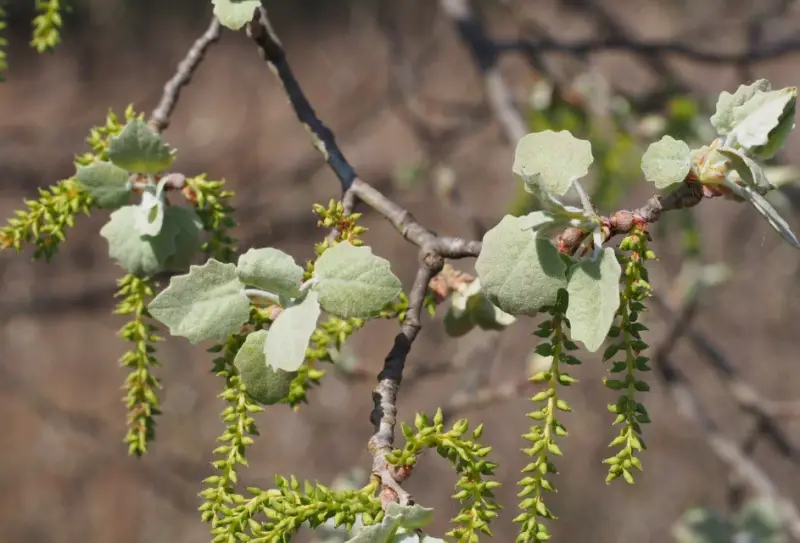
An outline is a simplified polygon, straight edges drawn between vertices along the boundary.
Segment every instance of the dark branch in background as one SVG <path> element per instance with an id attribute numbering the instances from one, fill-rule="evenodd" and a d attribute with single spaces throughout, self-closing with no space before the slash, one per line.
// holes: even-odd
<path id="1" fill-rule="evenodd" d="M 182 88 L 189 83 L 194 72 L 204 57 L 209 46 L 220 38 L 220 23 L 214 16 L 208 28 L 201 37 L 197 39 L 188 52 L 185 58 L 180 62 L 176 74 L 164 85 L 164 92 L 158 106 L 154 109 L 148 122 L 151 129 L 158 133 L 164 131 L 169 125 L 170 117 L 177 103 Z"/>
<path id="2" fill-rule="evenodd" d="M 440 5 L 447 16 L 453 21 L 462 40 L 468 47 L 482 79 L 489 104 L 495 116 L 502 127 L 508 140 L 514 145 L 520 139 L 528 133 L 527 125 L 513 102 L 512 95 L 499 69 L 498 61 L 500 52 L 493 41 L 488 37 L 482 25 L 475 17 L 468 0 L 440 0 Z"/>
<path id="3" fill-rule="evenodd" d="M 654 369 L 663 380 L 675 400 L 679 413 L 699 427 L 713 453 L 723 462 L 727 464 L 736 478 L 757 494 L 773 502 L 779 515 L 784 522 L 789 533 L 796 539 L 800 539 L 800 513 L 792 501 L 784 497 L 768 475 L 734 442 L 722 434 L 715 422 L 706 413 L 693 391 L 690 380 L 670 361 L 670 355 L 679 340 L 689 331 L 691 319 L 696 312 L 698 299 L 695 295 L 685 305 L 667 337 L 653 355 Z"/>
<path id="4" fill-rule="evenodd" d="M 574 55 L 612 51 L 623 51 L 651 55 L 674 54 L 699 62 L 710 64 L 736 64 L 744 62 L 755 62 L 773 59 L 800 51 L 800 39 L 790 39 L 740 52 L 724 53 L 699 50 L 688 44 L 677 43 L 672 41 L 654 42 L 635 41 L 621 36 L 612 36 L 604 38 L 585 40 L 568 43 L 546 38 L 532 39 L 524 39 L 496 42 L 497 52 L 559 52 Z"/>
<path id="5" fill-rule="evenodd" d="M 686 337 L 714 370 L 721 376 L 734 399 L 744 411 L 754 416 L 763 436 L 769 439 L 780 453 L 796 465 L 800 465 L 800 451 L 784 433 L 775 417 L 786 411 L 785 406 L 790 406 L 796 402 L 777 402 L 764 398 L 742 379 L 735 367 L 711 340 L 684 321 L 685 317 L 676 313 L 657 293 L 651 299 L 667 321 L 676 329 L 680 326 L 680 335 Z"/>

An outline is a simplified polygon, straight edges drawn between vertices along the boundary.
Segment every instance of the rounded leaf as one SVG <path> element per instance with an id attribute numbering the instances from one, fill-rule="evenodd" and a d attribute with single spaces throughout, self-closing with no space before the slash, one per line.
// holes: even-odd
<path id="1" fill-rule="evenodd" d="M 315 282 L 312 288 L 319 293 L 319 302 L 326 312 L 341 318 L 368 317 L 377 313 L 388 303 L 395 299 L 402 290 L 402 283 L 392 272 L 388 261 L 373 254 L 371 248 L 364 246 L 357 247 L 347 242 L 341 242 L 324 251 L 315 264 L 314 269 Z"/>
<path id="2" fill-rule="evenodd" d="M 92 197 L 95 203 L 102 208 L 111 209 L 116 209 L 128 203 L 131 191 L 128 182 L 130 176 L 127 171 L 109 162 L 103 161 L 96 161 L 86 166 L 79 167 L 76 173 L 76 179 Z"/>
<path id="3" fill-rule="evenodd" d="M 685 142 L 677 140 L 669 136 L 665 136 L 660 140 L 650 145 L 642 157 L 641 166 L 646 179 L 660 189 L 664 189 L 676 184 L 683 182 L 690 170 L 691 164 L 691 150 Z"/>
<path id="4" fill-rule="evenodd" d="M 270 405 L 277 403 L 287 398 L 292 382 L 297 375 L 297 371 L 289 372 L 268 366 L 264 352 L 264 345 L 268 332 L 264 330 L 259 330 L 248 335 L 244 343 L 235 356 L 234 363 L 240 374 L 243 383 L 249 396 L 261 404 Z"/>
<path id="5" fill-rule="evenodd" d="M 172 151 L 159 135 L 152 131 L 143 120 L 138 118 L 129 121 L 119 134 L 110 138 L 108 153 L 109 158 L 113 164 L 130 172 L 155 174 L 169 167 L 173 159 Z"/>
<path id="6" fill-rule="evenodd" d="M 239 257 L 236 269 L 237 275 L 242 283 L 276 294 L 292 298 L 300 295 L 300 286 L 302 282 L 303 270 L 291 256 L 277 249 L 271 248 L 262 248 L 258 249 L 252 248 Z"/>
<path id="7" fill-rule="evenodd" d="M 287 371 L 295 371 L 303 364 L 310 338 L 316 328 L 316 324 L 321 312 L 317 293 L 310 291 L 299 304 L 288 307 L 280 313 L 271 326 L 264 345 L 264 351 L 267 362 L 270 366 Z"/>
<path id="8" fill-rule="evenodd" d="M 743 147 L 747 149 L 761 148 L 763 154 L 773 156 L 782 146 L 789 133 L 794 127 L 794 118 L 797 95 L 797 87 L 789 87 L 776 91 L 758 92 L 746 102 L 734 111 L 735 126 L 732 132 L 737 142 Z"/>
<path id="9" fill-rule="evenodd" d="M 620 279 L 622 270 L 613 248 L 605 247 L 595 262 L 590 259 L 583 260 L 572 267 L 567 288 L 569 296 L 566 315 L 570 322 L 571 339 L 581 341 L 590 352 L 596 352 L 603 343 L 612 325 L 620 303 Z"/>
<path id="10" fill-rule="evenodd" d="M 137 233 L 135 228 L 137 217 L 140 212 L 138 206 L 125 206 L 111 213 L 109 220 L 100 231 L 100 235 L 108 241 L 109 247 L 109 256 L 114 260 L 126 271 L 133 274 L 146 276 L 153 275 L 165 269 L 165 263 L 176 251 L 176 241 L 177 231 L 163 232 L 154 237 L 141 235 Z"/>
<path id="11" fill-rule="evenodd" d="M 250 312 L 249 300 L 243 291 L 243 286 L 237 279 L 234 265 L 221 263 L 211 258 L 207 263 L 201 266 L 191 266 L 187 274 L 172 277 L 169 286 L 157 295 L 148 306 L 151 315 L 169 328 L 172 335 L 186 337 L 192 344 L 209 339 L 220 341 L 226 340 L 231 334 L 239 332 L 241 328 L 248 320 Z"/>
<path id="12" fill-rule="evenodd" d="M 573 181 L 586 176 L 593 159 L 591 145 L 588 141 L 577 139 L 568 131 L 555 132 L 548 130 L 525 135 L 517 144 L 512 171 L 533 191 L 535 185 L 549 193 L 560 196 L 566 194 L 571 187 Z"/>
<path id="13" fill-rule="evenodd" d="M 723 135 L 729 134 L 735 126 L 734 111 L 740 106 L 749 100 L 759 91 L 765 92 L 771 90 L 771 84 L 766 79 L 759 79 L 748 85 L 740 85 L 736 92 L 732 94 L 726 91 L 721 92 L 717 102 L 715 114 L 710 119 L 711 123 L 717 130 L 718 134 Z"/>
<path id="14" fill-rule="evenodd" d="M 238 30 L 253 18 L 254 12 L 260 5 L 260 0 L 211 0 L 214 6 L 213 13 L 220 21 L 222 25 L 232 30 Z"/>
<path id="15" fill-rule="evenodd" d="M 477 259 L 475 266 L 484 293 L 489 301 L 510 315 L 536 315 L 542 307 L 554 304 L 559 289 L 566 287 L 565 265 L 557 250 L 549 240 L 537 238 L 531 231 L 522 229 L 525 225 L 531 223 L 529 219 L 507 215 L 493 228 L 485 234 L 481 252 Z"/>

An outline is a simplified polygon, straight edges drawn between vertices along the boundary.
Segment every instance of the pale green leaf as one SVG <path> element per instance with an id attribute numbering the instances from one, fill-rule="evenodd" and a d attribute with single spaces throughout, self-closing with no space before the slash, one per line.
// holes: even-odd
<path id="1" fill-rule="evenodd" d="M 237 275 L 242 283 L 276 294 L 292 298 L 300 295 L 299 288 L 302 282 L 303 270 L 291 256 L 277 249 L 271 248 L 264 248 L 258 249 L 252 248 L 238 258 Z"/>
<path id="2" fill-rule="evenodd" d="M 387 523 L 385 516 L 382 523 L 363 527 L 352 537 L 345 542 L 347 543 L 389 543 L 396 530 L 395 522 Z"/>
<path id="3" fill-rule="evenodd" d="M 669 136 L 665 136 L 660 140 L 650 145 L 642 157 L 641 164 L 646 180 L 652 183 L 659 189 L 665 189 L 673 185 L 683 182 L 690 170 L 691 162 L 691 150 L 685 142 L 677 140 Z"/>
<path id="4" fill-rule="evenodd" d="M 734 128 L 736 124 L 734 117 L 734 113 L 735 109 L 744 104 L 758 92 L 764 92 L 772 90 L 769 81 L 764 79 L 760 79 L 748 85 L 740 85 L 736 92 L 732 94 L 724 90 L 720 95 L 717 102 L 715 114 L 711 118 L 711 123 L 717 130 L 718 134 L 723 135 L 729 134 Z"/>
<path id="5" fill-rule="evenodd" d="M 243 286 L 236 276 L 235 267 L 232 263 L 224 264 L 211 258 L 207 263 L 201 266 L 191 266 L 187 274 L 172 277 L 169 286 L 157 295 L 148 306 L 151 315 L 169 328 L 172 335 L 184 337 L 194 344 L 209 339 L 224 341 L 233 333 L 238 333 L 249 318 L 250 308 L 249 300 L 243 291 Z"/>
<path id="6" fill-rule="evenodd" d="M 211 0 L 214 6 L 213 13 L 220 21 L 222 25 L 232 30 L 238 30 L 243 27 L 246 23 L 252 20 L 254 15 L 254 11 L 260 6 L 260 0 Z"/>
<path id="7" fill-rule="evenodd" d="M 139 210 L 138 206 L 125 206 L 111 213 L 109 220 L 100 230 L 100 235 L 108 241 L 109 247 L 109 256 L 128 272 L 136 275 L 149 276 L 164 270 L 166 260 L 176 252 L 176 241 L 177 231 L 165 233 L 155 237 L 139 235 L 136 231 L 135 226 Z"/>
<path id="8" fill-rule="evenodd" d="M 558 289 L 566 287 L 565 265 L 557 250 L 549 240 L 537 238 L 535 234 L 521 227 L 531 220 L 507 215 L 484 236 L 481 252 L 477 259 L 475 266 L 484 293 L 489 301 L 510 315 L 536 315 L 541 308 L 555 303 Z"/>
<path id="9" fill-rule="evenodd" d="M 137 212 L 135 224 L 135 231 L 141 235 L 156 236 L 160 231 L 162 227 L 164 218 L 164 203 L 157 195 L 145 190 L 142 194 L 142 200 L 139 206 L 137 206 Z"/>
<path id="10" fill-rule="evenodd" d="M 296 371 L 303 363 L 310 338 L 316 328 L 317 321 L 321 313 L 317 292 L 310 291 L 299 304 L 291 306 L 283 310 L 271 325 L 264 346 L 264 351 L 267 362 L 271 367 L 288 371 Z"/>
<path id="11" fill-rule="evenodd" d="M 171 165 L 173 158 L 173 152 L 160 136 L 151 130 L 143 120 L 137 118 L 128 122 L 118 136 L 112 136 L 109 143 L 108 156 L 112 163 L 130 172 L 153 174 L 163 171 Z"/>
<path id="12" fill-rule="evenodd" d="M 685 512 L 672 528 L 672 534 L 677 543 L 728 543 L 735 540 L 735 528 L 723 516 L 715 511 L 701 508 L 692 508 Z"/>
<path id="13" fill-rule="evenodd" d="M 731 160 L 731 164 L 745 183 L 742 186 L 726 178 L 724 185 L 731 189 L 734 194 L 748 201 L 789 244 L 800 250 L 800 243 L 787 222 L 780 214 L 758 190 L 768 183 L 760 166 L 751 159 L 734 150 L 720 150 L 721 153 Z"/>
<path id="14" fill-rule="evenodd" d="M 429 524 L 433 521 L 433 509 L 423 507 L 417 504 L 410 506 L 405 506 L 392 502 L 386 506 L 386 517 L 397 522 L 399 526 L 411 530 L 419 529 Z"/>
<path id="15" fill-rule="evenodd" d="M 76 173 L 76 178 L 92 197 L 95 203 L 102 208 L 116 209 L 128 203 L 131 191 L 128 185 L 129 176 L 128 172 L 111 163 L 103 161 L 96 161 L 86 166 L 79 167 Z"/>
<path id="16" fill-rule="evenodd" d="M 322 307 L 326 312 L 342 318 L 365 317 L 374 315 L 401 293 L 402 283 L 392 272 L 388 261 L 373 254 L 371 248 L 364 246 L 357 247 L 347 242 L 341 242 L 323 252 L 315 264 L 314 271 L 315 283 L 312 288 L 319 293 L 319 300 Z"/>
<path id="17" fill-rule="evenodd" d="M 549 130 L 526 135 L 517 144 L 512 172 L 524 182 L 529 191 L 535 192 L 537 187 L 549 193 L 559 196 L 566 194 L 571 187 L 574 180 L 584 177 L 593 161 L 591 145 L 588 141 L 577 139 L 568 131 L 555 132 Z"/>
<path id="18" fill-rule="evenodd" d="M 797 87 L 791 87 L 780 90 L 767 92 L 758 92 L 749 100 L 734 111 L 735 128 L 732 133 L 738 143 L 747 149 L 767 148 L 762 149 L 762 153 L 773 154 L 780 148 L 794 125 L 794 114 L 797 95 Z"/>
<path id="19" fill-rule="evenodd" d="M 203 225 L 201 219 L 193 208 L 177 206 L 171 206 L 165 210 L 164 222 L 160 235 L 169 232 L 176 231 L 175 244 L 175 252 L 164 262 L 164 270 L 173 271 L 184 271 L 189 267 L 202 245 L 202 239 Z"/>
<path id="20" fill-rule="evenodd" d="M 263 329 L 248 334 L 244 343 L 237 353 L 234 359 L 234 364 L 238 370 L 247 392 L 257 402 L 267 405 L 272 405 L 286 398 L 289 392 L 293 379 L 297 376 L 297 372 L 288 372 L 268 366 L 264 352 L 264 346 L 268 331 Z"/>
<path id="21" fill-rule="evenodd" d="M 401 533 L 399 532 L 391 539 L 391 543 L 446 543 L 445 540 L 428 535 L 423 533 L 418 535 L 416 532 L 405 532 Z"/>
<path id="22" fill-rule="evenodd" d="M 590 352 L 596 352 L 603 343 L 611 326 L 620 303 L 620 287 L 621 267 L 612 248 L 606 246 L 595 262 L 588 258 L 579 262 L 571 270 L 567 288 L 569 299 L 566 315 L 570 322 L 572 340 L 581 341 Z"/>

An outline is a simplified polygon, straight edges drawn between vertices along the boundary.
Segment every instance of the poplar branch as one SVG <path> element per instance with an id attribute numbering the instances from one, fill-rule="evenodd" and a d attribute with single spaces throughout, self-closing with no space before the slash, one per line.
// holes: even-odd
<path id="1" fill-rule="evenodd" d="M 169 126 L 170 118 L 179 98 L 182 88 L 190 83 L 192 76 L 204 57 L 211 44 L 219 40 L 220 36 L 220 21 L 214 16 L 207 29 L 193 44 L 182 61 L 178 65 L 175 75 L 165 84 L 163 94 L 159 103 L 152 113 L 148 123 L 152 130 L 158 133 L 162 132 Z"/>

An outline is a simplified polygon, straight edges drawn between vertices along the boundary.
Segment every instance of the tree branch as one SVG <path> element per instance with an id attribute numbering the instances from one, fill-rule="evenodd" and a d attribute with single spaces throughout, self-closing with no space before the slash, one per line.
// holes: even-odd
<path id="1" fill-rule="evenodd" d="M 216 17 L 212 17 L 212 21 L 207 29 L 193 44 L 185 57 L 179 64 L 175 75 L 165 84 L 163 94 L 158 106 L 154 109 L 148 122 L 152 130 L 158 133 L 162 132 L 169 126 L 170 118 L 179 98 L 182 88 L 190 82 L 193 74 L 203 59 L 210 45 L 220 39 L 220 23 Z"/>

